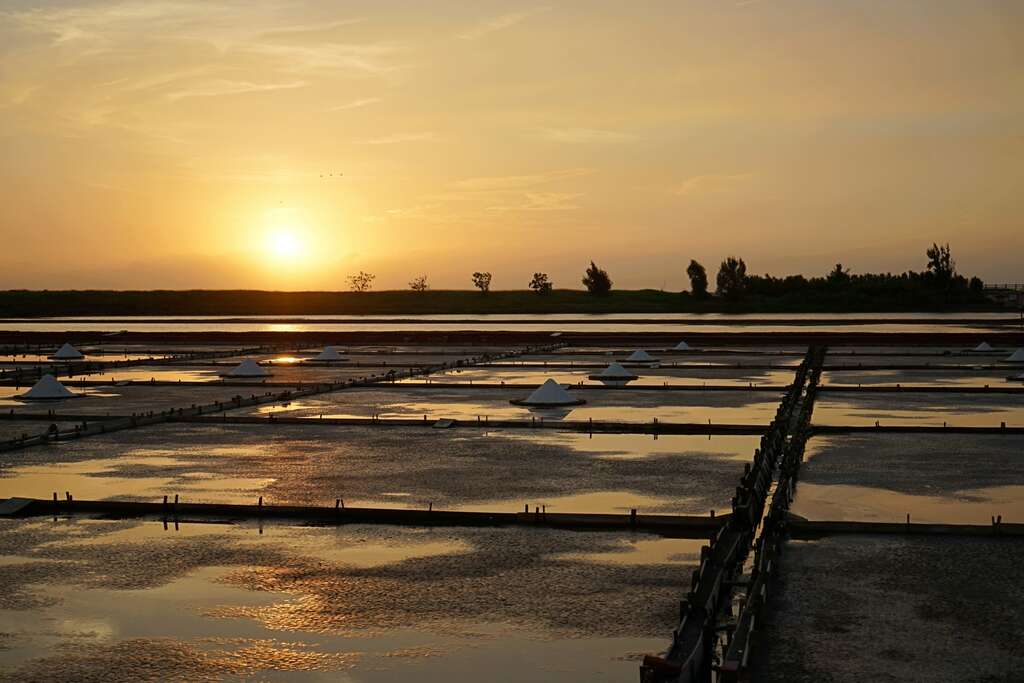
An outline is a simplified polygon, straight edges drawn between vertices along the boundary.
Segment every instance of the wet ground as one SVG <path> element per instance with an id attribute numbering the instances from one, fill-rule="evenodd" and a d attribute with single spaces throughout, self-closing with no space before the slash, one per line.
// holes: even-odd
<path id="1" fill-rule="evenodd" d="M 764 386 L 785 387 L 793 381 L 793 369 L 752 369 L 746 370 L 726 368 L 677 369 L 664 367 L 656 368 L 641 368 L 633 367 L 628 370 L 638 378 L 630 381 L 626 386 L 689 386 L 724 385 L 740 387 Z M 457 369 L 403 381 L 403 383 L 478 383 L 541 384 L 549 378 L 569 384 L 599 385 L 600 381 L 590 377 L 599 374 L 605 367 L 586 369 L 550 369 L 509 366 L 505 367 L 492 366 L 484 368 Z"/>
<path id="2" fill-rule="evenodd" d="M 815 403 L 813 420 L 816 424 L 839 425 L 873 425 L 877 422 L 883 426 L 912 425 L 978 427 L 999 427 L 1003 423 L 1009 427 L 1024 427 L 1024 394 L 914 393 L 873 393 L 866 391 L 855 393 L 821 393 Z"/>
<path id="3" fill-rule="evenodd" d="M 758 680 L 768 683 L 822 683 L 856 681 L 925 681 L 941 683 L 983 683 L 1020 680 L 1019 672 L 1024 669 L 1024 587 L 1020 580 L 1020 568 L 1024 562 L 1024 544 L 1017 540 L 958 537 L 908 537 L 838 536 L 814 541 L 788 541 L 777 576 L 777 584 L 759 640 L 762 644 Z"/>
<path id="4" fill-rule="evenodd" d="M 699 514 L 727 508 L 736 481 L 758 442 L 757 436 L 701 436 L 589 435 L 572 433 L 534 435 L 520 431 L 482 433 L 476 430 L 451 432 L 411 427 L 388 428 L 316 426 L 238 425 L 167 425 L 146 430 L 126 431 L 70 443 L 0 455 L 0 498 L 11 496 L 50 498 L 53 491 L 69 491 L 82 500 L 107 498 L 153 500 L 176 493 L 189 502 L 253 503 L 260 494 L 270 503 L 331 505 L 340 496 L 349 506 L 424 507 L 511 511 L 542 504 L 553 512 L 627 512 L 632 507 L 644 512 Z"/>
<path id="5" fill-rule="evenodd" d="M 0 681 L 51 680 L 100 681 L 247 679 L 384 681 L 411 677 L 427 681 L 467 680 L 470 676 L 499 681 L 570 679 L 616 681 L 635 676 L 638 656 L 659 645 L 674 620 L 678 577 L 693 568 L 700 542 L 659 539 L 642 535 L 580 534 L 539 530 L 471 529 L 417 530 L 356 526 L 326 529 L 274 526 L 186 525 L 165 530 L 159 522 L 45 521 L 0 521 L 0 571 L 5 589 L 0 597 Z M 635 605 L 652 601 L 664 608 L 637 610 Z"/>
<path id="6" fill-rule="evenodd" d="M 1024 521 L 1024 435 L 921 435 L 880 434 L 876 435 L 843 435 L 815 437 L 808 444 L 793 509 L 794 513 L 814 520 L 904 521 L 909 512 L 912 521 L 985 524 L 996 514 L 1008 522 Z"/>
<path id="7" fill-rule="evenodd" d="M 585 399 L 585 404 L 555 411 L 535 410 L 511 404 L 511 400 L 526 398 L 532 390 L 519 388 L 460 388 L 400 385 L 381 388 L 359 388 L 299 399 L 286 406 L 280 404 L 244 409 L 242 413 L 263 415 L 273 413 L 297 417 L 366 417 L 377 415 L 382 418 L 421 418 L 426 414 L 428 421 L 444 418 L 473 420 L 480 418 L 529 420 L 534 416 L 552 420 L 553 414 L 571 420 L 604 420 L 620 422 L 652 422 L 655 418 L 664 422 L 767 425 L 775 415 L 781 394 L 743 391 L 674 392 L 632 391 L 627 388 L 613 391 L 571 387 L 572 397 Z"/>

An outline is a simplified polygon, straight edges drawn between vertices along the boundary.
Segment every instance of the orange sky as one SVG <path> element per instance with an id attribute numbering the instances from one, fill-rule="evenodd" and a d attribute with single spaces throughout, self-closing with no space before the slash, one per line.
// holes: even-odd
<path id="1" fill-rule="evenodd" d="M 426 274 L 432 286 L 468 288 L 473 270 L 491 270 L 495 288 L 524 288 L 534 270 L 548 271 L 556 285 L 576 287 L 590 258 L 607 268 L 618 286 L 682 289 L 690 257 L 712 268 L 728 253 L 744 257 L 753 272 L 822 274 L 839 259 L 856 271 L 922 269 L 927 244 L 950 241 L 962 270 L 992 280 L 1023 281 L 1024 226 L 1024 3 L 948 0 L 822 1 L 744 0 L 599 1 L 550 3 L 354 0 L 348 2 L 139 0 L 81 2 L 5 0 L 0 7 L 0 227 L 0 287 L 227 287 L 344 289 L 346 275 L 363 268 L 378 275 L 377 288 L 402 288 L 415 275 Z"/>

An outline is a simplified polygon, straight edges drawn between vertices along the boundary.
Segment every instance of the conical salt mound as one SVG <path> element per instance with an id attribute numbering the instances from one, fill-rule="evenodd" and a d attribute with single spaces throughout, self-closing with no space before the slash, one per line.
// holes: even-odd
<path id="1" fill-rule="evenodd" d="M 65 343 L 60 349 L 53 354 L 50 358 L 55 359 L 66 360 L 81 359 L 85 356 L 74 347 L 68 343 Z"/>
<path id="2" fill-rule="evenodd" d="M 628 362 L 653 362 L 656 360 L 644 350 L 635 350 L 627 359 Z"/>
<path id="3" fill-rule="evenodd" d="M 233 377 L 265 377 L 270 376 L 270 372 L 261 366 L 255 361 L 251 359 L 244 359 L 241 363 L 226 374 L 226 376 Z"/>
<path id="4" fill-rule="evenodd" d="M 1012 355 L 1005 359 L 1007 362 L 1024 363 L 1024 348 L 1018 348 Z"/>
<path id="5" fill-rule="evenodd" d="M 673 350 L 680 351 L 684 351 L 691 350 L 692 347 L 685 341 L 680 341 L 677 345 L 673 347 Z"/>
<path id="6" fill-rule="evenodd" d="M 636 375 L 626 369 L 617 362 L 613 362 L 600 373 L 600 377 L 610 379 L 635 379 Z"/>
<path id="7" fill-rule="evenodd" d="M 316 357 L 315 355 L 314 360 L 321 361 L 336 361 L 345 359 L 335 346 L 326 346 Z"/>
<path id="8" fill-rule="evenodd" d="M 982 342 L 973 349 L 973 351 L 978 352 L 986 352 L 993 351 L 993 347 L 986 342 Z"/>
<path id="9" fill-rule="evenodd" d="M 548 378 L 545 383 L 532 392 L 528 398 L 517 403 L 528 406 L 556 406 L 575 405 L 584 402 L 579 399 L 574 399 L 566 390 L 553 379 Z"/>
<path id="10" fill-rule="evenodd" d="M 72 398 L 79 395 L 70 391 L 51 374 L 46 374 L 29 390 L 18 397 L 24 400 L 52 400 Z"/>

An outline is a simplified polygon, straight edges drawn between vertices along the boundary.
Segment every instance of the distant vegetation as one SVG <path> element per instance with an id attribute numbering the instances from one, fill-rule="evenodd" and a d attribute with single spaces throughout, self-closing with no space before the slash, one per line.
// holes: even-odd
<path id="1" fill-rule="evenodd" d="M 409 284 L 410 290 L 416 292 L 425 292 L 430 289 L 426 275 L 415 277 Z"/>
<path id="2" fill-rule="evenodd" d="M 612 281 L 607 272 L 598 267 L 592 260 L 582 280 L 582 282 L 590 294 L 601 296 L 607 296 L 610 292 L 612 288 Z"/>
<path id="3" fill-rule="evenodd" d="M 485 294 L 489 292 L 492 279 L 492 276 L 490 272 L 474 272 L 472 275 L 472 280 L 475 287 Z"/>
<path id="4" fill-rule="evenodd" d="M 553 285 L 546 273 L 536 272 L 529 284 L 529 288 L 535 293 L 541 295 L 549 295 L 553 290 Z"/>
<path id="5" fill-rule="evenodd" d="M 773 312 L 857 312 L 979 310 L 995 308 L 986 298 L 982 281 L 978 277 L 967 278 L 958 273 L 949 245 L 934 244 L 926 250 L 927 262 L 924 272 L 909 271 L 901 274 L 854 274 L 840 263 L 821 277 L 750 275 L 743 259 L 731 256 L 722 261 L 717 274 L 715 295 L 708 293 L 708 277 L 704 266 L 692 259 L 686 269 L 692 291 L 679 293 L 654 290 L 613 290 L 611 276 L 592 261 L 582 277 L 587 290 L 556 290 L 547 273 L 535 272 L 526 291 L 492 291 L 490 272 L 473 272 L 472 281 L 479 292 L 460 290 L 430 290 L 426 274 L 412 279 L 408 291 L 371 291 L 375 276 L 364 271 L 348 277 L 351 292 L 275 292 L 244 290 L 132 291 L 39 291 L 15 290 L 0 292 L 0 315 L 7 317 L 64 316 L 279 315 L 355 315 L 364 314 L 403 315 L 441 313 L 468 314 L 484 313 Z"/>

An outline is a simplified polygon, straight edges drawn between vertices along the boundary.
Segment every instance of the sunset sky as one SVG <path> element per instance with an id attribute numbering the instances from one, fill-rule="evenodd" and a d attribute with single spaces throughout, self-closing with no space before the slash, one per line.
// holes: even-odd
<path id="1" fill-rule="evenodd" d="M 950 241 L 962 271 L 996 281 L 1024 282 L 1024 2 L 949 0 L 714 0 L 519 2 L 434 0 L 317 2 L 188 0 L 60 1 L 1 0 L 0 5 L 0 288 L 185 288 L 345 289 L 345 276 L 361 269 L 377 274 L 377 288 L 399 288 L 423 273 L 434 288 L 469 288 L 473 270 L 490 270 L 496 289 L 524 288 L 534 271 L 547 271 L 557 286 L 576 286 L 590 258 L 608 269 L 618 287 L 683 289 L 690 257 L 714 269 L 725 255 L 743 256 L 752 272 L 822 274 L 840 260 L 855 271 L 923 269 L 927 244 Z"/>

